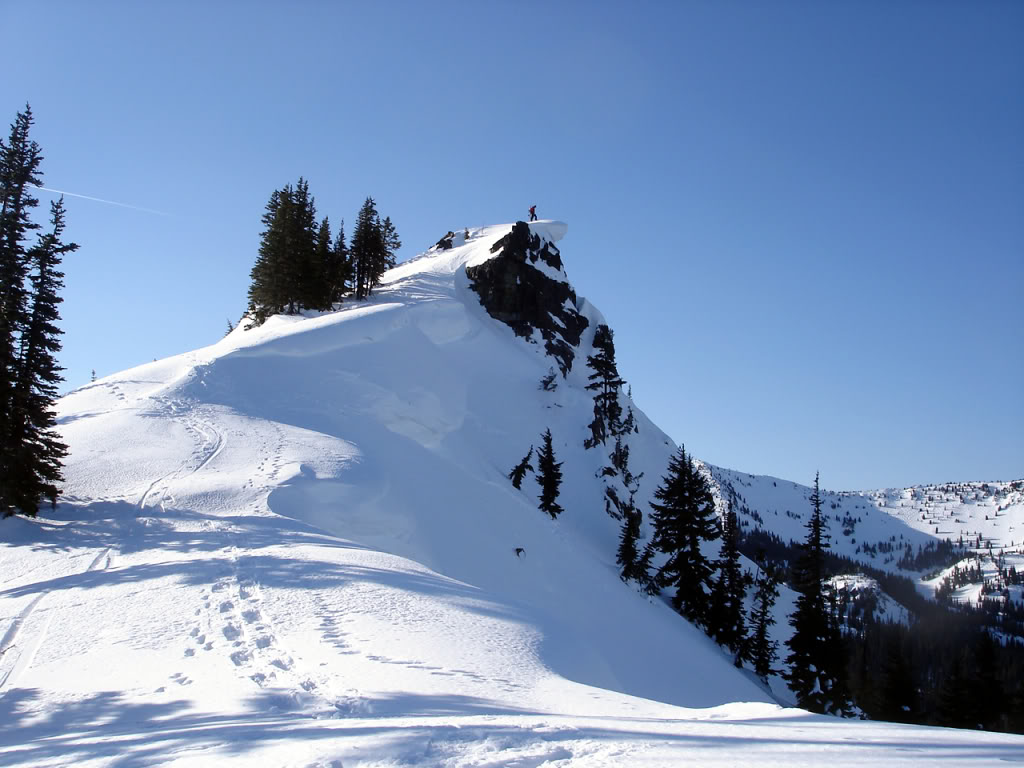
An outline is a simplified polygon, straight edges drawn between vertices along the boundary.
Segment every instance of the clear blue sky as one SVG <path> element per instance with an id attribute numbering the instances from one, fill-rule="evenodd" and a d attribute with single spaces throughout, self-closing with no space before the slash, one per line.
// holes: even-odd
<path id="1" fill-rule="evenodd" d="M 264 205 L 272 190 L 305 175 L 322 214 L 351 221 L 366 194 L 396 222 L 410 258 L 450 228 L 515 221 L 535 202 L 541 215 L 570 222 L 562 253 L 576 290 L 602 309 L 615 332 L 620 368 L 646 413 L 697 456 L 728 467 L 809 482 L 819 468 L 826 488 L 855 489 L 950 480 L 1021 478 L 1024 466 L 1024 2 L 997 2 L 327 3 L 0 2 L 5 68 L 0 85 L 0 118 L 6 125 L 27 100 L 34 107 L 46 186 L 165 212 L 166 216 L 69 197 L 69 235 L 83 246 L 66 264 L 64 361 L 69 389 L 103 374 L 214 342 L 243 310 Z"/>

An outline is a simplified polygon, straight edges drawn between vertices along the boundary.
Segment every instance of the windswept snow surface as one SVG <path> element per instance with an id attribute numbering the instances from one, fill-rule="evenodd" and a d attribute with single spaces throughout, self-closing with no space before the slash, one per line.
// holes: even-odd
<path id="1" fill-rule="evenodd" d="M 396 267 L 369 303 L 350 303 L 331 315 L 274 318 L 251 332 L 238 329 L 212 346 L 98 380 L 59 402 L 59 426 L 70 447 L 65 494 L 57 511 L 34 520 L 5 520 L 0 560 L 0 765 L 489 766 L 560 766 L 1001 764 L 1024 761 L 1024 739 L 1010 736 L 843 721 L 778 707 L 767 692 L 660 601 L 650 601 L 619 580 L 613 563 L 619 524 L 606 515 L 596 474 L 608 456 L 580 448 L 593 412 L 581 350 L 571 374 L 551 393 L 537 387 L 552 361 L 487 315 L 468 287 L 464 264 L 490 258 L 489 246 L 509 230 L 506 226 L 457 233 L 456 247 Z M 538 511 L 535 480 L 515 491 L 505 475 L 550 426 L 565 477 L 557 522 Z M 638 501 L 645 506 L 675 446 L 638 411 L 640 432 L 632 443 L 631 466 L 647 473 Z M 565 234 L 565 224 L 536 221 L 534 230 L 553 241 Z M 598 311 L 581 299 L 580 311 L 600 323 Z"/>

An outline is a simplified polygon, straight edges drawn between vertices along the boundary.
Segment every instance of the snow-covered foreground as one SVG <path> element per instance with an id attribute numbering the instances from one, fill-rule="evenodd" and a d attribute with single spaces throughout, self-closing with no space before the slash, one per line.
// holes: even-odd
<path id="1" fill-rule="evenodd" d="M 660 601 L 649 601 L 618 579 L 614 559 L 619 523 L 606 515 L 595 474 L 608 458 L 580 447 L 593 412 L 581 358 L 554 393 L 537 387 L 552 361 L 486 314 L 467 287 L 464 264 L 483 259 L 508 226 L 479 231 L 452 250 L 397 267 L 373 301 L 314 318 L 275 318 L 260 330 L 237 331 L 211 347 L 104 378 L 67 396 L 59 405 L 60 426 L 70 446 L 65 497 L 58 510 L 37 520 L 3 520 L 0 558 L 0 765 L 501 766 L 984 764 L 1024 761 L 1024 739 L 1011 736 L 844 721 L 779 707 L 771 695 Z M 536 482 L 513 490 L 505 473 L 550 426 L 565 476 L 557 522 L 536 510 Z M 631 464 L 648 478 L 637 500 L 644 505 L 675 446 L 640 413 L 640 432 L 631 445 Z M 554 241 L 565 226 L 541 221 L 534 229 Z M 593 306 L 580 303 L 593 325 L 602 320 Z"/>
<path id="2" fill-rule="evenodd" d="M 813 765 L 1014 763 L 1024 759 L 1024 738 L 839 720 L 765 703 L 727 703 L 702 709 L 676 706 L 572 681 L 554 671 L 563 660 L 543 649 L 583 641 L 567 627 L 554 628 L 525 605 L 512 603 L 404 560 L 271 516 L 222 516 L 103 501 L 86 508 L 65 507 L 71 521 L 11 522 L 17 544 L 5 548 L 2 611 L 15 630 L 2 662 L 0 765 L 115 765 L 432 766 Z M 677 652 L 635 661 L 675 677 L 674 666 L 688 670 L 676 698 L 698 702 L 724 699 L 746 682 L 724 664 L 712 676 L 693 670 L 692 657 L 707 659 L 708 646 L 697 634 L 676 632 Z M 633 628 L 639 647 L 652 625 Z M 611 616 L 606 630 L 618 635 Z M 599 653 L 608 645 L 593 637 Z M 580 654 L 596 653 L 583 643 Z"/>

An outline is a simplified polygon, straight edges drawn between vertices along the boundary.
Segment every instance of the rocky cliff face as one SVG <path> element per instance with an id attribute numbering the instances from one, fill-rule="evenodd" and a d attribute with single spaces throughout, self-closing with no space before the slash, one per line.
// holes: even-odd
<path id="1" fill-rule="evenodd" d="M 538 331 L 543 339 L 546 352 L 555 359 L 564 376 L 571 368 L 582 333 L 589 323 L 576 309 L 577 298 L 564 273 L 558 247 L 533 232 L 525 222 L 516 223 L 509 234 L 494 244 L 490 251 L 498 256 L 474 267 L 467 267 L 467 274 L 484 307 L 491 316 L 509 326 L 515 334 L 535 341 L 534 331 Z"/>

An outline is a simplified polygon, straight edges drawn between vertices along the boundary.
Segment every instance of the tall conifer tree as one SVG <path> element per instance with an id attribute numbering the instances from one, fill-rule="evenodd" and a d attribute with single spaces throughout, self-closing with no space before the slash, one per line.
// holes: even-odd
<path id="1" fill-rule="evenodd" d="M 628 582 L 633 580 L 645 582 L 645 572 L 642 568 L 640 553 L 638 549 L 638 541 L 641 533 L 642 517 L 641 511 L 635 507 L 631 497 L 623 512 L 623 521 L 616 561 L 620 569 L 620 577 L 624 581 Z"/>
<path id="2" fill-rule="evenodd" d="M 313 263 L 307 288 L 312 307 L 321 310 L 330 310 L 333 304 L 332 285 L 329 276 L 333 269 L 333 246 L 329 218 L 325 216 L 318 227 Z"/>
<path id="3" fill-rule="evenodd" d="M 396 252 L 401 246 L 401 241 L 393 224 L 390 217 L 385 217 L 380 224 L 381 232 L 381 239 L 383 247 L 383 267 L 381 273 L 396 266 Z"/>
<path id="4" fill-rule="evenodd" d="M 317 258 L 318 225 L 316 215 L 315 199 L 309 193 L 308 181 L 301 176 L 295 186 L 291 214 L 286 224 L 288 228 L 288 247 L 285 257 L 289 313 L 294 313 L 303 308 L 320 308 L 320 286 L 322 274 Z"/>
<path id="5" fill-rule="evenodd" d="M 18 375 L 18 343 L 27 320 L 27 300 L 26 283 L 28 264 L 25 243 L 28 233 L 40 227 L 30 219 L 30 211 L 38 205 L 38 199 L 31 194 L 31 189 L 42 184 L 39 168 L 43 158 L 39 145 L 29 137 L 33 121 L 31 109 L 27 104 L 24 112 L 18 112 L 6 142 L 0 138 L 0 439 L 4 440 L 0 448 L 0 508 L 7 517 L 15 507 L 13 480 L 19 446 L 10 435 L 15 426 L 14 401 Z"/>
<path id="6" fill-rule="evenodd" d="M 823 514 L 818 474 L 811 498 L 812 513 L 807 525 L 808 534 L 794 572 L 794 586 L 799 593 L 795 610 L 789 619 L 794 632 L 787 643 L 790 653 L 785 660 L 790 668 L 785 676 L 801 707 L 820 713 L 844 714 L 850 707 L 845 691 L 845 672 L 840 651 L 842 642 L 835 618 L 832 614 L 824 585 L 825 575 L 825 550 L 829 548 L 829 539 Z"/>
<path id="7" fill-rule="evenodd" d="M 747 657 L 746 642 L 747 638 L 744 616 L 744 602 L 746 587 L 740 561 L 738 524 L 735 512 L 730 505 L 726 512 L 722 530 L 722 541 L 719 562 L 719 573 L 713 590 L 710 633 L 716 641 L 728 647 L 733 652 L 737 665 Z"/>
<path id="8" fill-rule="evenodd" d="M 761 558 L 759 562 L 760 572 L 755 585 L 754 605 L 752 609 L 751 624 L 750 655 L 755 673 L 762 681 L 767 682 L 768 676 L 774 672 L 774 665 L 777 658 L 778 642 L 770 638 L 770 628 L 775 622 L 773 610 L 778 594 L 778 576 L 768 563 Z"/>
<path id="9" fill-rule="evenodd" d="M 273 192 L 262 217 L 263 230 L 257 259 L 251 271 L 248 312 L 253 321 L 247 328 L 262 324 L 270 315 L 282 313 L 292 314 L 304 308 L 313 309 L 325 309 L 325 265 L 322 261 L 321 246 L 330 244 L 329 229 L 326 242 L 320 242 L 314 197 L 309 194 L 308 182 L 301 176 L 295 186 L 289 185 Z"/>
<path id="10" fill-rule="evenodd" d="M 564 510 L 557 502 L 562 476 L 561 468 L 562 463 L 556 462 L 550 429 L 546 429 L 542 436 L 542 445 L 538 452 L 537 479 L 541 489 L 539 508 L 550 515 L 553 520 Z"/>
<path id="11" fill-rule="evenodd" d="M 288 235 L 286 224 L 292 204 L 292 190 L 289 184 L 281 190 L 274 190 L 266 206 L 261 220 L 264 228 L 261 234 L 258 255 L 250 275 L 251 280 L 248 294 L 249 302 L 248 313 L 252 318 L 252 323 L 247 328 L 260 325 L 270 316 L 284 311 L 287 301 L 285 262 L 288 245 Z"/>
<path id="12" fill-rule="evenodd" d="M 622 411 L 618 398 L 619 392 L 624 383 L 617 370 L 613 337 L 613 333 L 607 324 L 599 324 L 596 328 L 592 344 L 596 354 L 587 356 L 587 363 L 592 372 L 588 377 L 587 390 L 595 391 L 594 400 L 594 420 L 590 425 L 591 437 L 585 440 L 584 445 L 587 449 L 605 443 L 609 435 L 616 436 L 623 434 Z"/>
<path id="13" fill-rule="evenodd" d="M 12 442 L 20 446 L 16 462 L 15 482 L 17 486 L 16 503 L 22 513 L 34 515 L 42 499 L 46 497 L 54 507 L 58 493 L 57 483 L 62 479 L 61 464 L 68 450 L 55 430 L 54 404 L 58 395 L 57 388 L 62 379 L 56 357 L 61 347 L 59 338 L 62 332 L 56 324 L 59 319 L 60 290 L 63 286 L 63 274 L 59 269 L 64 256 L 77 250 L 78 244 L 62 242 L 65 228 L 63 198 L 51 204 L 51 229 L 29 253 L 31 296 L 27 325 L 21 334 L 17 384 L 14 398 Z"/>
<path id="14" fill-rule="evenodd" d="M 658 588 L 674 587 L 672 606 L 687 618 L 706 628 L 708 624 L 708 597 L 711 593 L 713 568 L 701 551 L 702 542 L 716 539 L 719 534 L 713 499 L 707 479 L 696 468 L 682 446 L 670 460 L 668 472 L 654 494 L 656 501 L 651 502 L 653 529 L 652 546 L 669 557 L 654 577 Z"/>
<path id="15" fill-rule="evenodd" d="M 43 497 L 55 504 L 66 448 L 55 433 L 53 408 L 61 371 L 56 361 L 60 331 L 57 324 L 63 275 L 59 268 L 64 255 L 77 249 L 78 245 L 63 242 L 64 213 L 63 200 L 51 204 L 51 227 L 30 249 L 26 245 L 27 235 L 40 227 L 29 216 L 38 203 L 30 189 L 41 185 L 41 149 L 29 136 L 33 120 L 30 107 L 17 115 L 7 141 L 0 140 L 0 442 L 0 515 L 5 517 L 17 513 L 34 516 Z"/>
<path id="16" fill-rule="evenodd" d="M 348 247 L 345 239 L 344 220 L 339 223 L 339 229 L 332 248 L 330 262 L 325 279 L 330 287 L 330 301 L 332 305 L 341 302 L 344 295 L 347 291 L 352 280 L 352 273 Z"/>
<path id="17" fill-rule="evenodd" d="M 383 244 L 375 202 L 372 197 L 367 197 L 358 214 L 349 249 L 355 276 L 355 295 L 358 300 L 368 297 L 378 275 L 377 271 L 382 258 Z"/>

